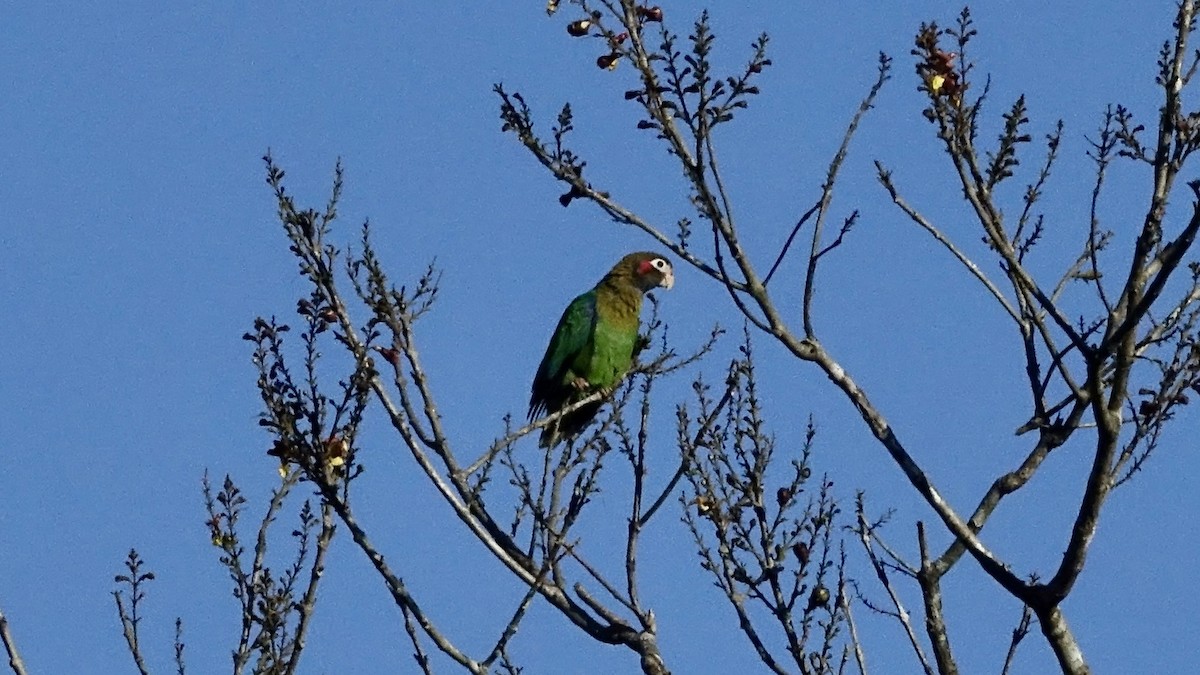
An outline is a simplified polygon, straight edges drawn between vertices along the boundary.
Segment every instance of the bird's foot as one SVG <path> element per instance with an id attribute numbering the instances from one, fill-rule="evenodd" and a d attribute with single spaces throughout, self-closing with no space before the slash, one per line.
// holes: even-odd
<path id="1" fill-rule="evenodd" d="M 649 335 L 638 335 L 634 343 L 633 354 L 635 358 L 642 352 L 651 346 L 652 341 Z"/>

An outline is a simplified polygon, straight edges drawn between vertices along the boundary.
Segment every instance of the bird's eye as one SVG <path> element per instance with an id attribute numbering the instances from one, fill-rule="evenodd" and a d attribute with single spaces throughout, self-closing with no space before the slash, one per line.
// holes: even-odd
<path id="1" fill-rule="evenodd" d="M 661 271 L 667 268 L 668 264 L 666 260 L 659 258 L 660 259 L 655 259 L 652 263 L 655 268 Z"/>

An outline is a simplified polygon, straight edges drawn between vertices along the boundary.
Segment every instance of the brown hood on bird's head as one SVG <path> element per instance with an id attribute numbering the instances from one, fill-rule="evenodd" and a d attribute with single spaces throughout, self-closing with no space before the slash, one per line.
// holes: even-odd
<path id="1" fill-rule="evenodd" d="M 657 287 L 670 290 L 674 283 L 673 267 L 666 257 L 657 253 L 642 251 L 628 254 L 621 259 L 606 276 L 606 280 L 615 281 L 624 281 L 632 284 L 644 293 Z"/>

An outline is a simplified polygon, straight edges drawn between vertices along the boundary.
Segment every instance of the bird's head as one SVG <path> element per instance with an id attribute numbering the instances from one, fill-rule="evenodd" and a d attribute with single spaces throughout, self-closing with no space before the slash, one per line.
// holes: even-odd
<path id="1" fill-rule="evenodd" d="M 635 284 L 643 293 L 658 287 L 670 290 L 674 283 L 673 267 L 669 261 L 662 255 L 652 252 L 635 252 L 627 255 L 619 262 L 614 271 L 620 270 L 628 274 Z"/>

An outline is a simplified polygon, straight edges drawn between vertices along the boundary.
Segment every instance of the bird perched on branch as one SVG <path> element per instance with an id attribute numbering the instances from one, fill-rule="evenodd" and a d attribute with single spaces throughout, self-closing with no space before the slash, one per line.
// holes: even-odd
<path id="1" fill-rule="evenodd" d="M 554 413 L 597 392 L 609 394 L 633 365 L 643 294 L 657 287 L 670 289 L 674 284 L 673 265 L 664 257 L 654 252 L 636 252 L 625 256 L 590 290 L 578 296 L 569 304 L 560 319 L 532 383 L 529 413 L 530 421 Z M 549 450 L 561 441 L 574 439 L 591 421 L 603 404 L 599 399 L 570 412 L 543 429 L 538 445 Z"/>

